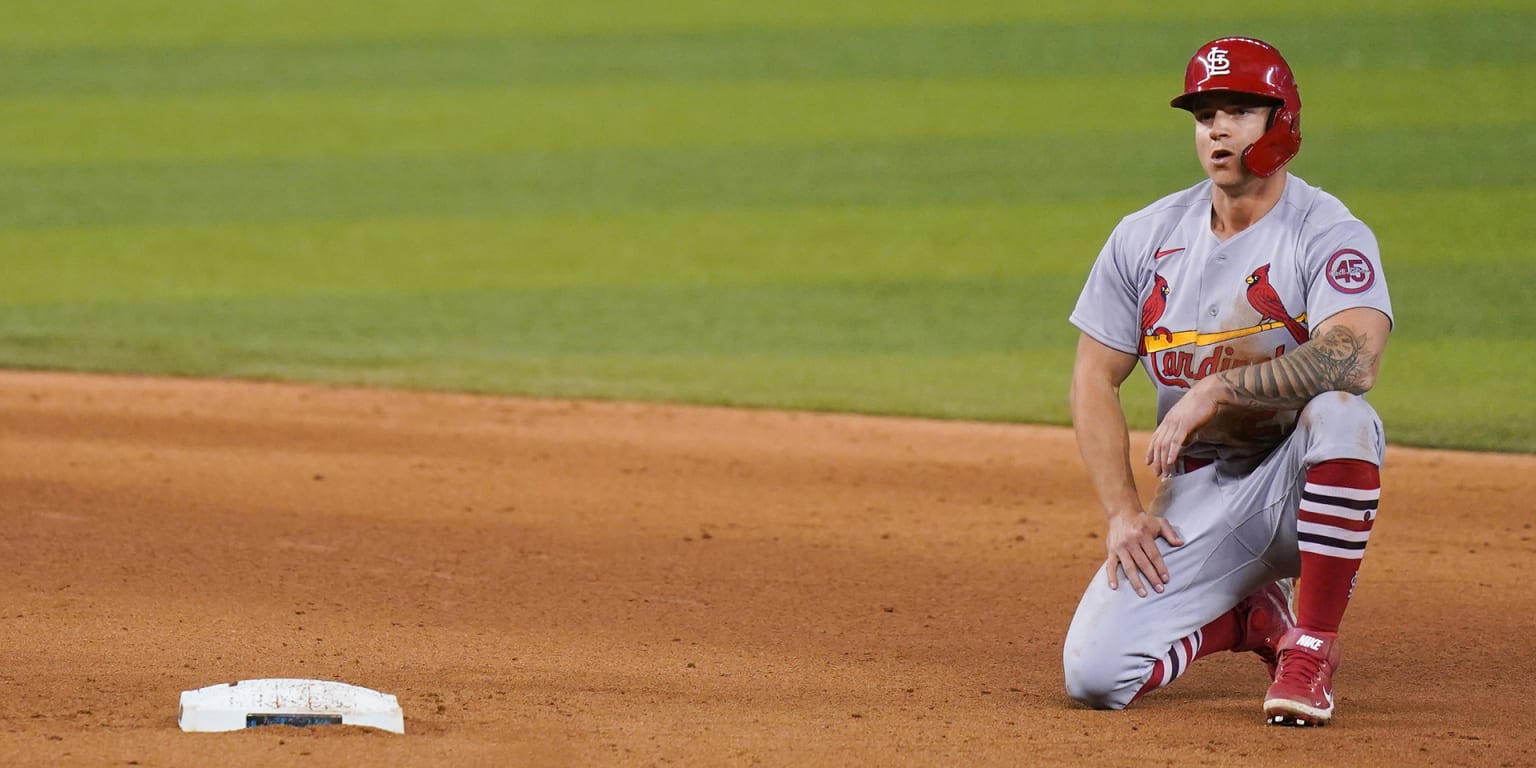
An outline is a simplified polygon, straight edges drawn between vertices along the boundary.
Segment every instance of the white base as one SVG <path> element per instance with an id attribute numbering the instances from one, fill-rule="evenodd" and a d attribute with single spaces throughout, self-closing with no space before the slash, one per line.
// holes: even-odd
<path id="1" fill-rule="evenodd" d="M 310 724 L 327 722 L 371 727 L 404 734 L 403 713 L 395 696 L 370 689 L 334 681 L 274 678 L 249 680 L 210 686 L 181 693 L 178 723 L 184 732 L 223 732 L 272 723 Z"/>

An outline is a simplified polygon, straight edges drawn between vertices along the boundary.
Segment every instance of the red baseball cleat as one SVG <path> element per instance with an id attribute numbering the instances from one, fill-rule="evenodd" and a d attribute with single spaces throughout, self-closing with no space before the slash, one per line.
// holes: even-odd
<path id="1" fill-rule="evenodd" d="M 1291 603 L 1294 579 L 1284 579 L 1270 584 L 1241 601 L 1235 608 L 1239 615 L 1241 635 L 1232 651 L 1237 652 L 1253 652 L 1263 660 L 1268 668 L 1271 679 L 1275 679 L 1278 660 L 1278 647 L 1282 639 L 1296 625 Z"/>
<path id="2" fill-rule="evenodd" d="M 1267 694 L 1264 706 L 1267 723 L 1277 725 L 1304 726 L 1321 726 L 1329 723 L 1333 712 L 1332 675 L 1339 667 L 1341 654 L 1337 633 L 1320 632 L 1297 627 L 1287 632 L 1279 646 L 1279 671 Z"/>

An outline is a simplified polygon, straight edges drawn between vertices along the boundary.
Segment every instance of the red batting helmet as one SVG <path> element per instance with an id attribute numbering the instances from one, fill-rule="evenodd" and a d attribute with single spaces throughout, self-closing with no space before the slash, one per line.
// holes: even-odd
<path id="1" fill-rule="evenodd" d="M 1280 102 L 1272 114 L 1268 131 L 1242 153 L 1242 163 L 1253 173 L 1262 177 L 1271 176 L 1296 155 L 1301 145 L 1300 119 L 1301 101 L 1292 71 L 1277 49 L 1263 41 L 1242 37 L 1226 37 L 1209 42 L 1200 48 L 1190 60 L 1186 69 L 1183 94 L 1171 101 L 1171 106 L 1191 111 L 1195 95 L 1212 92 L 1237 92 L 1265 97 Z"/>

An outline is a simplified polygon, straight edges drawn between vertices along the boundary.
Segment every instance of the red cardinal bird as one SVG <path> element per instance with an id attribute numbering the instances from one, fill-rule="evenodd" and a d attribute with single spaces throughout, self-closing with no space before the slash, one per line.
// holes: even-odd
<path id="1" fill-rule="evenodd" d="M 1261 322 L 1265 320 L 1278 321 L 1288 329 L 1298 344 L 1305 343 L 1309 337 L 1307 329 L 1294 319 L 1287 310 L 1269 281 L 1270 264 L 1260 267 L 1245 280 L 1249 286 L 1246 292 L 1247 299 L 1251 306 L 1261 314 Z"/>
<path id="2" fill-rule="evenodd" d="M 1156 335 L 1161 335 L 1171 342 L 1173 334 L 1168 329 L 1154 326 L 1165 311 L 1169 287 L 1165 278 L 1159 274 L 1155 274 L 1153 290 L 1143 305 L 1141 311 L 1141 323 L 1142 337 L 1139 344 L 1138 355 L 1146 355 L 1146 337 Z"/>

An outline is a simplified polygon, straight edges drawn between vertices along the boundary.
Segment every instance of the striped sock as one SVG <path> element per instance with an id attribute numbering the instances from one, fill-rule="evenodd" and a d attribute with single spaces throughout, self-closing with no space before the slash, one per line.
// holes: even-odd
<path id="1" fill-rule="evenodd" d="M 1301 577 L 1298 583 L 1296 603 L 1298 626 L 1324 632 L 1336 632 L 1353 591 L 1358 570 L 1375 520 L 1380 494 L 1379 469 L 1375 464 L 1357 460 L 1329 460 L 1308 469 L 1298 516 L 1298 535 L 1301 557 Z"/>
<path id="2" fill-rule="evenodd" d="M 1243 618 L 1235 606 L 1191 635 L 1175 643 L 1154 665 L 1152 674 L 1133 700 L 1169 684 L 1186 672 L 1194 661 L 1214 653 L 1231 650 L 1237 642 L 1242 630 L 1241 624 Z"/>
<path id="3" fill-rule="evenodd" d="M 1204 631 L 1198 631 L 1174 643 L 1163 657 L 1154 662 L 1152 674 L 1133 698 L 1133 701 L 1157 689 L 1170 684 L 1185 673 L 1193 661 L 1206 654 L 1200 653 L 1204 639 Z"/>

